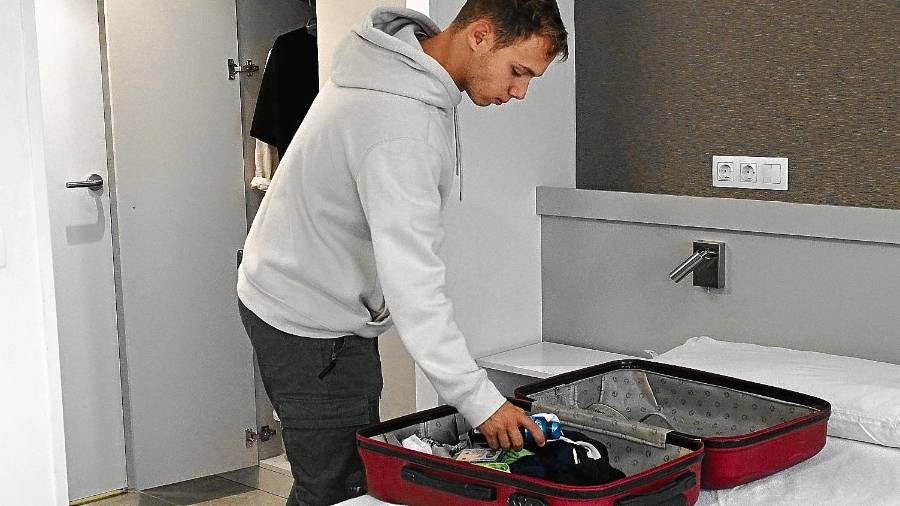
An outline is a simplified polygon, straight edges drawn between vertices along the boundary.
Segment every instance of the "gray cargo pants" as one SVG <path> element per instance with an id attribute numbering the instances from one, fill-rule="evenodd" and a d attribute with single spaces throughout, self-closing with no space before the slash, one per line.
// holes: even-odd
<path id="1" fill-rule="evenodd" d="M 383 385 L 377 339 L 362 338 L 354 335 L 333 339 L 317 339 L 293 335 L 279 330 L 269 325 L 240 303 L 241 317 L 256 354 L 265 388 L 282 424 L 282 434 L 287 458 L 291 465 L 294 484 L 285 506 L 321 506 L 334 504 L 361 494 L 365 489 L 364 473 L 356 445 L 355 431 L 379 420 L 379 399 Z"/>

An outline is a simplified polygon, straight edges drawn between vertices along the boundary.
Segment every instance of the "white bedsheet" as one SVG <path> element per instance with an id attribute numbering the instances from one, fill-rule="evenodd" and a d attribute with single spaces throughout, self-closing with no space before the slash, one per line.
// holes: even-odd
<path id="1" fill-rule="evenodd" d="M 828 437 L 825 448 L 814 457 L 782 472 L 735 488 L 713 491 L 702 491 L 697 506 L 823 506 L 827 505 L 856 506 L 900 506 L 900 449 L 832 437 Z"/>
<path id="2" fill-rule="evenodd" d="M 352 499 L 340 503 L 336 506 L 376 506 L 391 505 L 392 503 L 385 502 L 377 499 L 369 495 L 366 495 Z"/>
<path id="3" fill-rule="evenodd" d="M 825 448 L 812 458 L 780 473 L 734 488 L 715 491 L 702 491 L 697 506 L 900 506 L 900 449 L 886 447 L 828 436 Z M 341 506 L 377 506 L 390 504 L 367 495 L 342 503 Z"/>

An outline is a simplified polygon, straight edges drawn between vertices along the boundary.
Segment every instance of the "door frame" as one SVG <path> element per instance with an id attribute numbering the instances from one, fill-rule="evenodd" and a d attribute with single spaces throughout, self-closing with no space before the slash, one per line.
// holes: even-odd
<path id="1" fill-rule="evenodd" d="M 127 487 L 125 435 L 119 335 L 117 321 L 110 207 L 111 193 L 108 181 L 99 192 L 66 188 L 67 181 L 84 179 L 89 173 L 97 173 L 109 180 L 109 166 L 100 41 L 99 8 L 97 0 L 32 0 L 36 46 L 35 61 L 40 77 L 38 93 L 42 126 L 42 150 L 51 232 L 50 252 L 53 260 L 57 338 L 60 367 L 64 433 L 71 439 L 66 440 L 69 498 L 78 500 Z"/>
<path id="2" fill-rule="evenodd" d="M 28 110 L 28 120 L 24 126 L 30 143 L 31 178 L 21 182 L 32 183 L 34 213 L 38 216 L 34 233 L 38 234 L 39 279 L 34 279 L 33 284 L 40 287 L 43 319 L 41 331 L 29 337 L 39 342 L 46 355 L 45 366 L 28 368 L 34 372 L 25 378 L 35 392 L 34 407 L 25 402 L 27 419 L 16 422 L 19 426 L 48 427 L 27 438 L 29 447 L 43 446 L 50 449 L 49 453 L 35 456 L 35 461 L 52 470 L 52 476 L 42 476 L 41 499 L 35 499 L 35 491 L 18 491 L 15 483 L 11 486 L 17 502 L 21 496 L 23 504 L 69 504 L 68 480 L 63 413 L 63 399 L 59 349 L 59 327 L 56 316 L 56 296 L 51 238 L 50 205 L 48 180 L 50 176 L 43 154 L 48 145 L 44 138 L 44 125 L 38 45 L 39 23 L 35 3 L 39 0 L 16 0 L 22 16 L 21 35 L 26 78 L 26 106 Z M 110 112 L 110 97 L 105 18 L 105 6 L 103 0 L 95 0 L 100 27 L 98 35 L 101 52 L 99 73 L 101 77 L 105 126 L 109 198 L 112 237 L 114 253 L 112 259 L 116 301 L 117 327 L 121 386 L 124 395 L 128 396 L 127 367 L 123 332 L 121 263 L 119 257 L 116 186 Z M 122 463 L 129 468 L 123 487 L 132 485 L 132 464 L 126 453 L 122 453 Z M 123 399 L 125 410 L 123 436 L 128 440 L 131 418 Z M 41 417 L 41 424 L 30 419 L 35 416 Z M 41 386 L 47 386 L 43 392 L 36 391 Z"/>
<path id="3" fill-rule="evenodd" d="M 24 292 L 38 293 L 39 297 L 24 297 L 23 313 L 36 313 L 40 316 L 26 325 L 27 337 L 40 352 L 21 355 L 7 353 L 0 355 L 0 364 L 22 372 L 21 383 L 17 390 L 15 415 L 10 421 L 18 427 L 30 427 L 27 437 L 15 437 L 8 449 L 18 456 L 11 473 L 0 476 L 3 490 L 0 497 L 10 497 L 20 504 L 50 504 L 61 506 L 68 504 L 68 489 L 56 302 L 46 166 L 43 157 L 44 147 L 40 73 L 38 63 L 37 28 L 34 0 L 18 0 L 12 9 L 18 8 L 21 21 L 8 34 L 13 43 L 21 46 L 11 57 L 14 61 L 1 78 L 3 89 L 17 92 L 26 116 L 22 126 L 23 150 L 27 152 L 21 180 L 16 182 L 15 190 L 0 186 L 0 194 L 9 190 L 10 201 L 21 205 L 22 216 L 34 218 L 13 231 L 18 235 L 7 235 L 7 245 L 0 245 L 8 252 L 6 269 L 15 275 L 36 275 L 22 288 Z M 21 253 L 31 258 L 24 265 L 14 262 Z M 33 243 L 24 243 L 14 239 L 31 239 Z M 28 486 L 41 481 L 44 486 Z M 18 450 L 17 442 L 21 442 L 22 450 Z M 21 272 L 26 267 L 30 272 Z"/>

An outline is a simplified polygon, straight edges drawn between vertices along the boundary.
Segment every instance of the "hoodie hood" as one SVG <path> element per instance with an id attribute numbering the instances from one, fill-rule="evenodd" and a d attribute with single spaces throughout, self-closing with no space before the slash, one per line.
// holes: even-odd
<path id="1" fill-rule="evenodd" d="M 364 22 L 353 29 L 351 35 L 344 40 L 337 49 L 331 79 L 336 86 L 373 90 L 411 98 L 442 109 L 454 108 L 461 102 L 461 93 L 446 69 L 422 50 L 416 35 L 434 36 L 441 31 L 430 18 L 414 10 L 402 8 L 381 7 L 372 11 Z"/>

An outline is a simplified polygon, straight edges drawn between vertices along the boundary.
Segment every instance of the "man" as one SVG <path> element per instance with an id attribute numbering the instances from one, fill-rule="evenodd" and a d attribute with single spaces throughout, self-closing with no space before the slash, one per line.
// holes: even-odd
<path id="1" fill-rule="evenodd" d="M 376 337 L 395 324 L 406 348 L 444 400 L 455 406 L 471 425 L 479 427 L 493 447 L 520 449 L 523 443 L 519 428 L 530 429 L 543 444 L 538 428 L 524 412 L 506 401 L 471 357 L 444 290 L 446 268 L 436 252 L 443 238 L 441 211 L 450 194 L 459 161 L 456 109 L 464 91 L 480 107 L 525 98 L 530 80 L 543 74 L 555 57 L 568 57 L 567 37 L 555 0 L 469 0 L 444 33 L 426 16 L 407 9 L 378 8 L 337 48 L 332 76 L 320 92 L 282 160 L 248 236 L 238 282 L 242 318 L 256 352 L 265 387 L 282 422 L 285 447 L 295 481 L 288 504 L 330 504 L 348 498 L 361 484 L 361 465 L 355 446 L 354 430 L 377 420 L 382 380 Z"/>

